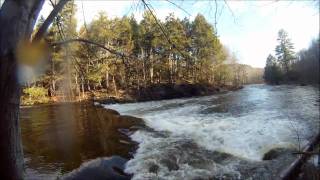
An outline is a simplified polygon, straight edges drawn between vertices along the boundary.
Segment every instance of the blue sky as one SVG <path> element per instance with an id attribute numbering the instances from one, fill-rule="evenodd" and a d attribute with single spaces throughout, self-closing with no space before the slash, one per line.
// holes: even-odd
<path id="1" fill-rule="evenodd" d="M 282 28 L 286 30 L 295 46 L 296 51 L 308 47 L 312 39 L 318 37 L 319 33 L 319 11 L 317 5 L 311 1 L 260 1 L 227 1 L 227 5 L 223 0 L 217 0 L 217 32 L 223 44 L 228 48 L 230 52 L 235 54 L 241 63 L 248 64 L 255 67 L 264 67 L 266 58 L 270 53 L 274 55 L 274 49 L 276 45 L 277 34 L 278 30 Z M 117 1 L 105 0 L 107 1 L 84 0 L 76 2 L 78 10 L 77 15 L 79 27 L 83 22 L 83 13 L 84 11 L 86 21 L 90 22 L 96 15 L 100 11 L 104 11 L 111 17 L 119 17 L 133 13 L 139 21 L 144 10 L 141 2 L 136 0 Z M 165 0 L 159 1 L 147 1 L 154 8 L 158 18 L 164 20 L 168 14 L 173 12 L 177 17 L 182 18 L 187 17 L 192 20 L 198 13 L 202 13 L 213 26 L 215 19 L 215 1 L 195 1 L 189 0 L 179 1 L 169 0 L 184 9 L 187 13 Z M 47 16 L 50 12 L 51 8 L 47 2 L 41 12 L 42 15 Z"/>

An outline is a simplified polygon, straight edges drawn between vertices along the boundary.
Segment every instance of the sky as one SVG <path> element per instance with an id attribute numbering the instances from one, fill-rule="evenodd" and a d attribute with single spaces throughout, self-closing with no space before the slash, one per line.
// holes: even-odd
<path id="1" fill-rule="evenodd" d="M 228 48 L 231 53 L 234 53 L 241 63 L 250 65 L 254 67 L 264 67 L 266 58 L 270 54 L 274 54 L 274 50 L 277 43 L 277 34 L 280 29 L 286 30 L 294 45 L 296 52 L 300 50 L 308 47 L 311 41 L 319 36 L 319 7 L 312 1 L 285 1 L 257 1 L 249 0 L 235 1 L 237 0 L 228 1 L 218 0 L 216 4 L 213 0 L 209 1 L 201 0 L 196 1 L 190 0 L 179 1 L 171 0 L 150 1 L 146 0 L 154 9 L 158 18 L 163 21 L 167 15 L 171 13 L 180 18 L 188 17 L 191 21 L 199 13 L 203 14 L 212 25 L 216 25 L 218 35 L 222 43 Z M 76 1 L 77 9 L 78 28 L 84 23 L 84 18 L 87 24 L 95 18 L 98 12 L 105 11 L 110 18 L 134 14 L 135 18 L 140 21 L 144 10 L 141 1 L 135 0 L 116 1 L 108 0 L 86 0 Z M 45 17 L 51 12 L 52 8 L 47 1 L 39 14 Z"/>

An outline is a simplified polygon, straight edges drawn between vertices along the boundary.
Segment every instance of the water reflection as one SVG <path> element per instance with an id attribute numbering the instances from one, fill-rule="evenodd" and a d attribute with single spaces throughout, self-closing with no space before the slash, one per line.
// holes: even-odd
<path id="1" fill-rule="evenodd" d="M 142 123 L 139 119 L 135 118 L 120 116 L 115 112 L 106 110 L 100 107 L 96 107 L 88 103 L 77 103 L 73 104 L 51 105 L 26 108 L 22 108 L 20 116 L 21 120 L 22 137 L 27 170 L 27 177 L 56 176 L 70 171 L 80 166 L 80 164 L 87 160 L 101 157 L 117 155 L 126 158 L 130 158 L 135 146 L 126 135 L 121 132 L 129 132 L 129 127 Z M 119 129 L 123 130 L 120 132 Z"/>

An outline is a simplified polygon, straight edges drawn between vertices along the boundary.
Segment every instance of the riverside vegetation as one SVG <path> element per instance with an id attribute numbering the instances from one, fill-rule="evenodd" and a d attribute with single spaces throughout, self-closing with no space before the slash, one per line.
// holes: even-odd
<path id="1" fill-rule="evenodd" d="M 270 54 L 267 58 L 266 64 L 264 72 L 264 78 L 266 82 L 271 84 L 288 83 L 300 83 L 301 85 L 310 84 L 319 84 L 319 39 L 313 40 L 309 48 L 302 50 L 297 53 L 294 52 L 294 48 L 293 44 L 286 31 L 282 29 L 278 33 L 278 44 L 275 49 L 276 58 Z"/>
<path id="2" fill-rule="evenodd" d="M 235 89 L 246 83 L 262 83 L 262 69 L 256 68 L 237 63 L 237 59 L 220 41 L 213 26 L 207 22 L 203 15 L 198 14 L 192 22 L 188 18 L 180 19 L 171 14 L 163 22 L 155 18 L 153 14 L 147 11 L 143 14 L 143 19 L 139 22 L 132 16 L 125 16 L 121 18 L 109 18 L 105 12 L 99 12 L 91 23 L 86 23 L 77 30 L 77 21 L 75 17 L 76 7 L 73 1 L 69 1 L 55 20 L 44 39 L 50 44 L 54 44 L 51 48 L 50 58 L 45 64 L 40 72 L 25 82 L 22 99 L 22 104 L 27 105 L 38 103 L 69 101 L 81 100 L 90 98 L 93 94 L 98 97 L 133 100 L 164 99 L 179 97 L 203 95 L 223 90 Z M 76 43 L 85 39 L 104 46 L 104 48 L 88 43 Z M 67 40 L 74 41 L 74 43 L 62 44 L 56 43 Z M 38 28 L 43 23 L 44 18 L 40 17 Z"/>
<path id="3" fill-rule="evenodd" d="M 318 89 L 312 86 L 283 85 L 279 86 L 257 85 L 249 85 L 236 92 L 210 96 L 136 103 L 99 104 L 95 101 L 80 103 L 68 103 L 28 107 L 21 107 L 21 94 L 23 104 L 86 100 L 96 98 L 136 101 L 204 95 L 238 88 L 252 80 L 261 83 L 261 69 L 250 69 L 254 72 L 250 75 L 246 65 L 237 63 L 237 58 L 220 42 L 215 23 L 210 24 L 200 13 L 191 19 L 179 19 L 171 13 L 166 19 L 158 20 L 151 5 L 145 0 L 138 1 L 146 10 L 139 23 L 132 15 L 119 18 L 110 18 L 101 11 L 92 22 L 85 22 L 81 28 L 77 23 L 75 13 L 77 9 L 73 0 L 27 0 L 0 0 L 0 106 L 0 145 L 0 179 L 47 179 L 51 177 L 56 179 L 88 160 L 108 156 L 115 156 L 134 157 L 126 163 L 125 170 L 118 166 L 112 170 L 122 174 L 133 174 L 132 179 L 154 179 L 164 174 L 163 179 L 204 178 L 208 179 L 229 177 L 234 179 L 249 178 L 275 179 L 279 171 L 290 162 L 274 156 L 263 156 L 276 146 L 297 147 L 299 151 L 305 142 L 317 133 L 319 112 Z M 275 66 L 283 78 L 274 84 L 293 82 L 289 75 L 297 58 L 287 55 L 294 54 L 288 39 L 282 37 L 281 44 L 277 50 Z M 53 8 L 47 18 L 38 18 L 39 13 L 47 10 L 43 3 L 51 3 Z M 307 50 L 304 54 L 304 59 L 313 59 L 312 51 Z M 228 8 L 233 15 L 227 1 L 222 1 L 224 8 Z M 294 138 L 300 129 L 303 133 L 298 139 Z M 258 31 L 250 28 L 248 35 Z M 217 16 L 219 2 L 215 2 Z M 139 149 L 131 151 L 131 144 Z M 102 161 L 91 161 L 92 166 Z M 308 64 L 301 60 L 301 66 Z M 254 54 L 255 48 L 250 49 Z M 104 110 L 110 108 L 115 110 Z"/>

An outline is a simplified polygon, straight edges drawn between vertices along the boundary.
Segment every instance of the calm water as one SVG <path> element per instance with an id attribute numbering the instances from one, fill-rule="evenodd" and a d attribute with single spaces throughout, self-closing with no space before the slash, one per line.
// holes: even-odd
<path id="1" fill-rule="evenodd" d="M 276 148 L 290 149 L 305 144 L 319 129 L 319 92 L 317 88 L 309 86 L 282 86 L 250 85 L 241 90 L 218 95 L 195 98 L 168 100 L 138 103 L 105 105 L 105 107 L 116 110 L 125 115 L 130 115 L 143 118 L 147 127 L 138 130 L 129 136 L 132 139 L 140 144 L 136 152 L 133 144 L 128 144 L 129 140 L 122 132 L 127 132 L 126 129 L 135 124 L 125 118 L 121 119 L 107 115 L 99 116 L 103 111 L 84 104 L 44 106 L 22 109 L 21 118 L 23 142 L 28 176 L 46 178 L 58 176 L 80 166 L 82 162 L 99 157 L 118 155 L 131 159 L 127 162 L 125 171 L 134 174 L 133 179 L 176 179 L 219 178 L 244 179 L 251 178 L 270 179 L 282 168 L 288 165 L 294 157 L 288 156 L 284 153 L 276 159 L 264 162 L 262 158 L 265 153 Z M 296 139 L 298 132 L 301 140 Z"/>
<path id="2" fill-rule="evenodd" d="M 99 157 L 107 157 L 117 155 L 126 158 L 131 158 L 134 150 L 134 145 L 128 143 L 129 139 L 123 132 L 135 123 L 125 119 L 121 119 L 109 113 L 105 113 L 103 109 L 87 104 L 65 104 L 63 105 L 56 105 L 40 106 L 29 108 L 25 108 L 21 109 L 21 120 L 22 136 L 26 165 L 26 176 L 30 179 L 53 179 L 80 166 L 85 161 Z"/>

